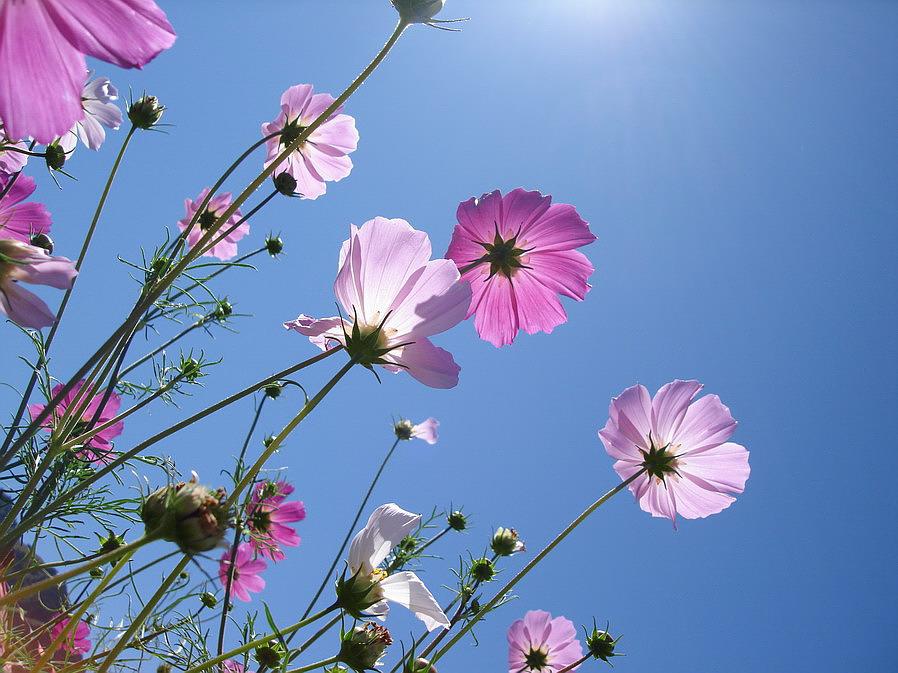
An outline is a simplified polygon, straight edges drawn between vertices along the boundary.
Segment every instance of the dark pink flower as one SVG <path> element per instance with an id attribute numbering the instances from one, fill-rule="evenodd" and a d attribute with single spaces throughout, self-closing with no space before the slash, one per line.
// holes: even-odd
<path id="1" fill-rule="evenodd" d="M 571 205 L 552 204 L 550 196 L 518 188 L 503 196 L 498 190 L 460 204 L 457 213 L 459 224 L 455 227 L 446 257 L 455 261 L 461 271 L 462 279 L 471 282 L 473 297 L 466 318 L 475 315 L 475 328 L 481 337 L 498 347 L 512 343 L 520 328 L 531 334 L 540 331 L 549 332 L 568 319 L 557 295 L 563 295 L 581 301 L 590 287 L 586 281 L 594 269 L 588 259 L 575 248 L 591 243 L 596 238 Z"/>
<path id="2" fill-rule="evenodd" d="M 297 182 L 296 190 L 303 198 L 314 199 L 326 192 L 326 181 L 337 181 L 348 176 L 352 168 L 352 162 L 347 155 L 356 149 L 359 136 L 352 117 L 341 113 L 342 105 L 313 132 L 305 142 L 275 169 L 275 174 L 287 171 Z M 282 130 L 283 134 L 267 141 L 267 167 L 299 134 L 322 114 L 335 100 L 330 94 L 314 94 L 313 85 L 303 84 L 290 87 L 281 97 L 281 112 L 273 122 L 261 125 L 263 137 Z"/>
<path id="3" fill-rule="evenodd" d="M 579 660 L 583 657 L 582 645 L 577 638 L 577 632 L 572 622 L 563 617 L 553 619 L 550 613 L 538 610 L 527 612 L 524 618 L 515 621 L 508 630 L 507 637 L 509 645 L 509 673 L 555 673 Z"/>
<path id="4" fill-rule="evenodd" d="M 267 568 L 267 564 L 264 560 L 255 558 L 253 545 L 249 543 L 243 543 L 238 546 L 234 561 L 234 571 L 231 592 L 241 600 L 247 602 L 251 600 L 249 592 L 257 593 L 265 589 L 266 581 L 258 575 Z M 227 549 L 220 559 L 218 576 L 223 587 L 227 587 L 231 555 L 231 549 Z"/>
<path id="5" fill-rule="evenodd" d="M 707 395 L 692 402 L 703 386 L 696 381 L 677 380 L 664 385 L 652 399 L 643 385 L 630 387 L 611 401 L 608 421 L 599 434 L 608 454 L 618 460 L 613 466 L 623 480 L 645 468 L 646 472 L 629 485 L 643 510 L 657 517 L 668 517 L 675 526 L 677 514 L 689 519 L 700 518 L 722 511 L 735 500 L 730 494 L 742 493 L 750 472 L 748 451 L 740 445 L 727 441 L 735 430 L 737 423 L 716 395 Z"/>
<path id="6" fill-rule="evenodd" d="M 335 343 L 343 344 L 352 356 L 365 366 L 376 364 L 394 372 L 405 370 L 424 385 L 439 388 L 450 388 L 457 385 L 460 368 L 448 352 L 433 345 L 427 337 L 447 330 L 462 320 L 471 297 L 469 284 L 459 282 L 459 273 L 454 263 L 446 259 L 430 260 L 432 246 L 426 233 L 415 230 L 404 220 L 377 217 L 358 228 L 352 225 L 350 239 L 343 244 L 334 291 L 350 321 L 340 317 L 317 319 L 302 315 L 284 326 L 309 337 L 311 342 L 323 349 Z"/>
<path id="7" fill-rule="evenodd" d="M 0 311 L 14 322 L 23 327 L 37 329 L 51 325 L 56 321 L 55 316 L 41 299 L 29 291 L 22 288 L 21 282 L 46 285 L 60 289 L 67 289 L 71 287 L 77 274 L 72 261 L 66 258 L 49 256 L 45 250 L 11 238 L 0 238 Z"/>
<path id="8" fill-rule="evenodd" d="M 203 256 L 214 256 L 221 260 L 227 260 L 233 258 L 238 252 L 236 242 L 250 232 L 249 224 L 245 222 L 234 228 L 242 217 L 238 208 L 229 218 L 223 227 L 219 228 L 219 233 L 232 229 L 224 238 L 203 254 Z M 213 197 L 192 228 L 187 236 L 187 246 L 193 247 L 226 209 L 231 205 L 232 197 L 231 193 L 223 193 Z M 190 199 L 185 199 L 185 217 L 177 223 L 181 231 L 185 230 L 210 190 L 204 187 L 195 201 Z"/>
<path id="9" fill-rule="evenodd" d="M 80 621 L 73 631 L 70 631 L 60 647 L 60 652 L 65 654 L 68 659 L 72 659 L 74 655 L 78 655 L 74 658 L 80 659 L 80 655 L 89 651 L 91 647 L 91 643 L 89 639 L 90 633 L 90 626 L 86 622 Z M 65 626 L 71 621 L 70 618 L 64 618 L 55 624 L 50 631 L 50 638 L 52 642 L 62 631 Z"/>
<path id="10" fill-rule="evenodd" d="M 294 492 L 294 487 L 286 482 L 263 481 L 256 484 L 250 502 L 247 507 L 247 525 L 251 532 L 251 542 L 258 554 L 274 561 L 283 560 L 286 556 L 279 545 L 298 546 L 301 539 L 293 528 L 287 524 L 303 521 L 306 517 L 304 504 L 300 501 L 285 502 L 286 498 Z"/>
<path id="11" fill-rule="evenodd" d="M 88 439 L 76 453 L 81 460 L 96 464 L 104 464 L 110 462 L 114 457 L 111 440 L 123 433 L 124 421 L 118 421 Z M 92 396 L 70 436 L 77 437 L 85 432 L 96 415 L 105 395 L 105 389 L 101 389 Z M 46 419 L 44 423 L 45 428 L 53 430 L 57 418 L 61 418 L 67 408 L 77 400 L 79 404 L 83 403 L 83 397 L 79 395 L 85 383 L 82 379 L 65 396 L 56 408 L 54 415 Z M 113 391 L 100 412 L 94 427 L 101 425 L 112 419 L 117 415 L 121 405 L 121 397 Z M 36 418 L 44 409 L 45 405 L 36 404 L 28 406 L 31 418 Z M 51 395 L 55 397 L 64 387 L 60 384 L 51 390 Z"/>
<path id="12" fill-rule="evenodd" d="M 151 0 L 0 0 L 0 114 L 10 138 L 21 139 L 31 136 L 40 143 L 48 144 L 65 133 L 84 117 L 81 96 L 86 70 L 85 54 L 122 67 L 141 67 L 174 43 L 175 35 L 162 10 Z"/>
<path id="13" fill-rule="evenodd" d="M 29 244 L 32 237 L 39 233 L 49 234 L 51 226 L 51 220 L 50 215 L 43 204 L 31 202 L 27 203 L 21 203 L 33 193 L 36 187 L 34 180 L 30 176 L 19 175 L 7 194 L 0 201 L 0 238 L 12 238 Z M 8 182 L 0 177 L 0 191 Z"/>

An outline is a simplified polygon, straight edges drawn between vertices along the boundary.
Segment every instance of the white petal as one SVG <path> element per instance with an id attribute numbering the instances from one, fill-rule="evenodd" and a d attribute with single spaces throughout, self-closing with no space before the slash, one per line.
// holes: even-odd
<path id="1" fill-rule="evenodd" d="M 399 572 L 391 575 L 380 582 L 380 588 L 385 599 L 400 604 L 412 611 L 416 617 L 423 621 L 428 631 L 432 631 L 438 627 L 449 628 L 450 623 L 437 602 L 424 584 L 413 572 Z"/>
<path id="2" fill-rule="evenodd" d="M 410 532 L 416 528 L 420 520 L 420 515 L 413 514 L 404 510 L 393 503 L 388 503 L 377 508 L 371 515 L 365 527 L 354 538 L 349 549 L 349 565 L 352 572 L 362 570 L 369 573 L 382 562 L 394 547 Z"/>

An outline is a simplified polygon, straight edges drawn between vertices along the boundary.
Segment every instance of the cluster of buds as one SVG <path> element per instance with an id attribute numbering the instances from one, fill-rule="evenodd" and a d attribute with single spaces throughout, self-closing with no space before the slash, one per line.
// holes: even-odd
<path id="1" fill-rule="evenodd" d="M 185 553 L 208 552 L 220 544 L 227 529 L 233 525 L 233 510 L 227 503 L 225 491 L 220 488 L 214 491 L 198 483 L 195 473 L 191 480 L 163 487 L 150 494 L 144 502 L 141 511 L 141 517 L 145 525 L 147 534 L 159 534 L 164 540 L 175 542 Z"/>
<path id="2" fill-rule="evenodd" d="M 341 635 L 341 648 L 337 659 L 359 673 L 369 670 L 374 670 L 379 665 L 387 647 L 392 643 L 392 639 L 386 627 L 370 622 L 365 622 L 364 624 L 356 626 L 351 630 Z"/>
<path id="3" fill-rule="evenodd" d="M 526 551 L 524 543 L 520 538 L 516 530 L 511 528 L 498 527 L 491 540 L 490 545 L 494 553 L 500 556 L 510 556 L 516 553 Z"/>

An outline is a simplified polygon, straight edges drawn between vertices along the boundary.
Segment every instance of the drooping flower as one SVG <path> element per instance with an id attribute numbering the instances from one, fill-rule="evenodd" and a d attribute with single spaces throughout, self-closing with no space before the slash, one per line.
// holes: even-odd
<path id="1" fill-rule="evenodd" d="M 24 175 L 19 175 L 6 194 L 0 201 L 0 238 L 12 238 L 29 244 L 36 234 L 49 234 L 51 227 L 51 216 L 43 204 L 31 202 L 27 203 L 21 203 L 33 193 L 36 187 L 35 181 L 31 177 Z M 0 192 L 8 184 L 8 180 L 0 176 Z"/>
<path id="2" fill-rule="evenodd" d="M 353 117 L 341 113 L 344 107 L 340 106 L 293 152 L 275 170 L 276 175 L 286 170 L 296 181 L 296 191 L 305 199 L 315 199 L 326 192 L 326 181 L 338 181 L 348 176 L 352 168 L 352 161 L 347 155 L 356 149 L 359 137 Z M 273 122 L 262 124 L 263 137 L 282 131 L 280 136 L 269 139 L 266 144 L 268 152 L 266 162 L 267 166 L 336 100 L 329 94 L 315 94 L 313 85 L 302 84 L 289 87 L 281 97 L 281 112 Z"/>
<path id="3" fill-rule="evenodd" d="M 356 618 L 369 614 L 384 620 L 389 610 L 388 601 L 395 602 L 409 609 L 423 622 L 429 631 L 439 627 L 449 628 L 449 620 L 424 584 L 413 572 L 406 571 L 389 574 L 379 567 L 396 545 L 409 533 L 416 529 L 421 516 L 408 512 L 392 503 L 379 506 L 371 515 L 366 525 L 353 539 L 350 546 L 347 571 L 344 577 L 338 584 L 337 594 L 341 607 Z"/>
<path id="4" fill-rule="evenodd" d="M 247 602 L 251 600 L 249 592 L 257 593 L 262 591 L 266 584 L 265 580 L 258 575 L 267 568 L 267 563 L 263 560 L 254 557 L 253 546 L 249 543 L 242 543 L 238 546 L 234 561 L 234 570 L 231 588 L 232 594 L 241 600 Z M 220 560 L 218 576 L 223 587 L 227 587 L 228 579 L 228 572 L 231 561 L 231 552 L 229 548 L 222 556 Z"/>
<path id="5" fill-rule="evenodd" d="M 441 424 L 435 419 L 431 417 L 418 424 L 412 424 L 408 419 L 403 419 L 396 423 L 393 430 L 398 438 L 404 440 L 410 440 L 414 438 L 419 438 L 431 445 L 435 444 L 438 440 L 437 428 Z"/>
<path id="6" fill-rule="evenodd" d="M 611 401 L 608 421 L 599 434 L 608 454 L 617 460 L 613 467 L 624 481 L 641 470 L 646 470 L 628 486 L 643 510 L 657 517 L 668 517 L 675 526 L 678 514 L 688 519 L 701 518 L 724 510 L 736 499 L 729 494 L 741 494 L 750 472 L 748 451 L 740 445 L 728 441 L 738 424 L 716 395 L 707 395 L 692 402 L 704 385 L 696 381 L 676 380 L 665 385 L 651 398 L 645 387 L 638 384 L 629 388 Z"/>
<path id="7" fill-rule="evenodd" d="M 65 654 L 68 659 L 72 659 L 73 655 L 79 659 L 81 654 L 83 654 L 90 650 L 91 644 L 89 639 L 90 633 L 90 627 L 88 623 L 80 621 L 73 631 L 69 631 L 60 648 L 61 652 Z M 55 624 L 50 631 L 50 637 L 51 641 L 55 639 L 70 622 L 70 618 L 64 618 Z"/>
<path id="8" fill-rule="evenodd" d="M 22 139 L 31 136 L 40 143 L 46 144 L 63 135 L 84 115 L 81 97 L 86 68 L 85 55 L 124 67 L 141 67 L 174 43 L 175 35 L 162 10 L 151 0 L 4 0 L 0 0 L 0 70 L 4 75 L 0 82 L 0 115 L 11 138 Z"/>
<path id="9" fill-rule="evenodd" d="M 227 221 L 218 231 L 215 237 L 226 231 L 231 230 L 226 236 L 208 250 L 204 252 L 202 256 L 214 256 L 221 260 L 227 260 L 233 258 L 238 252 L 236 243 L 250 232 L 249 224 L 245 222 L 235 227 L 243 216 L 238 209 L 229 217 Z M 191 228 L 187 236 L 187 246 L 193 247 L 232 203 L 232 196 L 229 192 L 214 196 L 200 215 L 197 222 Z M 211 190 L 204 188 L 195 201 L 190 199 L 185 199 L 185 217 L 177 222 L 181 231 L 185 230 Z"/>
<path id="10" fill-rule="evenodd" d="M 594 269 L 588 259 L 575 249 L 594 241 L 595 237 L 573 207 L 566 204 L 551 204 L 551 197 L 518 188 L 503 196 L 498 190 L 459 204 L 457 215 L 459 224 L 455 226 L 446 257 L 455 261 L 462 273 L 462 280 L 471 282 L 473 298 L 465 318 L 475 315 L 475 327 L 480 337 L 498 347 L 512 343 L 520 328 L 532 335 L 540 330 L 548 333 L 568 319 L 557 294 L 582 301 L 589 289 L 588 278 Z"/>
<path id="11" fill-rule="evenodd" d="M 563 617 L 553 619 L 550 613 L 537 610 L 527 612 L 524 618 L 516 620 L 509 629 L 507 635 L 509 646 L 509 673 L 555 673 L 579 660 L 583 657 L 582 645 L 578 639 L 576 629 L 571 621 Z M 577 666 L 570 670 L 577 670 Z"/>
<path id="12" fill-rule="evenodd" d="M 87 431 L 96 415 L 98 419 L 93 423 L 93 427 L 99 426 L 115 418 L 121 406 L 121 398 L 115 391 L 111 392 L 105 404 L 100 408 L 106 394 L 105 387 L 91 396 L 90 400 L 69 437 L 77 437 Z M 104 465 L 114 459 L 112 440 L 123 432 L 124 421 L 118 421 L 87 439 L 81 448 L 76 451 L 78 458 L 86 462 Z M 84 403 L 82 389 L 86 382 L 82 379 L 63 398 L 56 408 L 54 415 L 44 420 L 44 427 L 49 430 L 53 430 L 57 418 L 61 418 L 68 407 L 77 401 L 79 405 Z M 37 418 L 46 406 L 41 404 L 29 405 L 29 412 L 32 419 Z M 52 388 L 51 395 L 54 397 L 65 387 L 61 384 Z"/>
<path id="13" fill-rule="evenodd" d="M 427 234 L 414 229 L 404 220 L 377 217 L 358 228 L 352 225 L 350 240 L 345 241 L 341 250 L 335 293 L 351 321 L 338 317 L 316 319 L 303 315 L 284 325 L 309 337 L 311 342 L 323 349 L 341 343 L 356 361 L 369 368 L 376 364 L 394 372 L 405 370 L 414 378 L 430 387 L 449 388 L 457 386 L 459 367 L 448 352 L 433 345 L 427 337 L 447 330 L 462 320 L 470 301 L 471 291 L 468 284 L 459 282 L 459 273 L 453 262 L 444 259 L 430 260 L 431 246 Z"/>
<path id="14" fill-rule="evenodd" d="M 106 137 L 105 128 L 118 129 L 122 123 L 123 119 L 121 110 L 113 101 L 118 99 L 118 92 L 107 77 L 101 77 L 89 80 L 93 73 L 89 72 L 82 94 L 83 118 L 75 123 L 71 130 L 60 138 L 59 145 L 68 156 L 73 152 L 79 139 L 88 149 L 99 150 Z"/>
<path id="15" fill-rule="evenodd" d="M 67 289 L 71 287 L 77 274 L 72 261 L 63 257 L 53 257 L 47 254 L 45 250 L 11 238 L 0 238 L 0 311 L 14 322 L 23 327 L 37 329 L 51 325 L 56 321 L 55 316 L 41 299 L 29 291 L 21 288 L 20 282 L 46 285 L 60 289 Z"/>
<path id="16" fill-rule="evenodd" d="M 285 502 L 286 498 L 294 492 L 294 487 L 284 481 L 264 481 L 256 484 L 247 509 L 247 525 L 251 532 L 251 543 L 260 556 L 276 561 L 283 560 L 286 556 L 279 545 L 298 547 L 301 539 L 293 528 L 287 524 L 301 521 L 307 518 L 303 501 Z"/>

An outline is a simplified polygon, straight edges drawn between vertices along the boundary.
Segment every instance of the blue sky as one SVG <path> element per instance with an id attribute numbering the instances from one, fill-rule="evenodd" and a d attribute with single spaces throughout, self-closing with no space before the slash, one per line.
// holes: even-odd
<path id="1" fill-rule="evenodd" d="M 482 552 L 495 526 L 515 526 L 533 553 L 618 479 L 595 433 L 605 424 L 609 399 L 639 381 L 653 391 L 674 378 L 697 378 L 726 403 L 740 424 L 734 439 L 751 450 L 752 475 L 743 494 L 729 510 L 704 520 L 684 521 L 677 532 L 621 494 L 592 517 L 516 589 L 518 597 L 477 629 L 479 648 L 466 640 L 445 659 L 440 671 L 506 670 L 505 630 L 529 609 L 543 609 L 581 624 L 610 621 L 628 657 L 616 662 L 618 670 L 692 672 L 885 670 L 898 664 L 895 559 L 896 387 L 895 319 L 896 47 L 897 5 L 890 2 L 559 0 L 555 2 L 452 0 L 442 14 L 471 17 L 458 34 L 415 26 L 347 107 L 361 135 L 353 173 L 316 201 L 277 200 L 253 220 L 243 251 L 259 246 L 268 231 L 282 232 L 287 257 L 225 274 L 219 287 L 248 318 L 234 324 L 239 333 L 187 341 L 223 363 L 181 410 L 157 408 L 130 423 L 118 446 L 129 447 L 159 426 L 315 352 L 305 340 L 279 326 L 300 313 L 331 316 L 338 249 L 349 228 L 377 215 L 404 218 L 430 234 L 437 256 L 446 251 L 458 202 L 494 189 L 533 188 L 576 207 L 599 240 L 584 250 L 597 269 L 585 302 L 566 302 L 570 320 L 551 335 L 524 336 L 501 350 L 479 340 L 469 322 L 434 340 L 462 365 L 461 384 L 451 392 L 426 389 L 408 377 L 352 372 L 277 455 L 310 513 L 299 529 L 304 543 L 267 574 L 270 589 L 262 597 L 286 624 L 315 588 L 391 438 L 391 417 L 441 420 L 439 444 L 404 443 L 377 489 L 371 506 L 391 501 L 416 512 L 462 504 L 477 526 L 440 546 L 421 574 L 442 601 L 459 554 Z M 135 259 L 183 215 L 183 198 L 194 198 L 276 115 L 282 90 L 303 82 L 336 95 L 388 37 L 396 17 L 387 2 L 161 2 L 180 36 L 175 46 L 139 73 L 94 64 L 122 90 L 149 91 L 167 105 L 168 134 L 136 138 L 60 334 L 53 372 L 65 378 L 124 315 L 137 290 L 114 255 Z M 52 214 L 57 252 L 72 257 L 121 133 L 98 156 L 80 148 L 68 166 L 79 178 L 58 191 L 40 170 L 31 169 Z M 184 472 L 197 468 L 210 484 L 238 451 L 253 410 L 250 401 L 160 444 Z M 278 430 L 302 403 L 295 392 L 268 406 L 259 435 Z M 26 377 L 14 356 L 25 340 L 7 327 L 2 367 L 13 385 Z M 301 380 L 313 391 L 337 369 L 330 360 Z M 395 638 L 420 629 L 396 610 L 390 622 Z M 160 336 L 134 344 L 134 354 L 153 347 L 174 328 L 160 323 Z M 237 192 L 259 167 L 252 161 L 229 186 Z M 508 562 L 503 578 L 527 562 L 523 555 Z"/>

